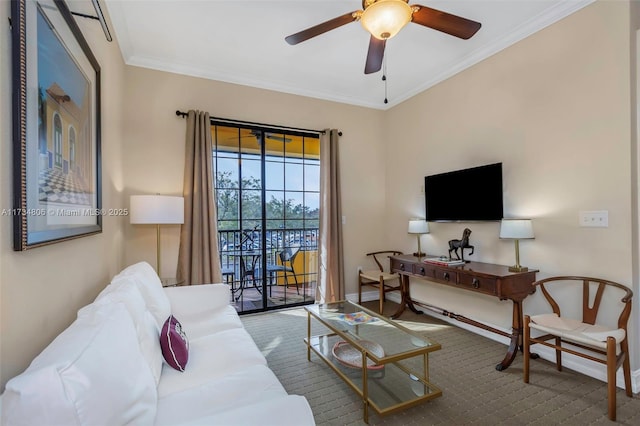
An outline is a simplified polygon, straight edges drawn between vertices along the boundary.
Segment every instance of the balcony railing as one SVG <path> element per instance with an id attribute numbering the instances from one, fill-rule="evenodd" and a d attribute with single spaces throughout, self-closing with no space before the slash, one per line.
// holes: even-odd
<path id="1" fill-rule="evenodd" d="M 219 245 L 221 265 L 223 272 L 239 285 L 242 285 L 247 271 L 251 271 L 251 278 L 261 279 L 263 275 L 261 272 L 264 265 L 269 271 L 269 265 L 280 265 L 279 253 L 288 248 L 293 249 L 298 248 L 300 252 L 296 257 L 294 265 L 296 279 L 301 283 L 315 283 L 317 276 L 317 248 L 319 232 L 317 228 L 309 229 L 297 228 L 295 229 L 266 229 L 264 240 L 261 229 L 219 231 Z M 268 278 L 271 280 L 282 281 L 282 272 Z M 266 264 L 262 263 L 265 258 Z"/>
<path id="2" fill-rule="evenodd" d="M 264 241 L 264 254 L 267 258 L 267 264 L 276 263 L 273 257 L 279 252 L 286 248 L 299 248 L 303 251 L 316 251 L 317 247 L 319 231 L 317 228 L 313 229 L 274 229 L 265 231 L 266 237 Z M 262 230 L 256 229 L 248 230 L 231 230 L 219 231 L 219 249 L 223 266 L 228 266 L 234 263 L 233 260 L 239 252 L 249 252 L 262 251 L 263 238 L 262 237 Z"/>

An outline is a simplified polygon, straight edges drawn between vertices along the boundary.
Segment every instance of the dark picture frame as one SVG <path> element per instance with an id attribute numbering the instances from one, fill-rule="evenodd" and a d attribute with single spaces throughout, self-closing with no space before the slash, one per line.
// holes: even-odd
<path id="1" fill-rule="evenodd" d="M 12 26 L 13 98 L 13 209 L 2 213 L 13 217 L 14 239 L 14 250 L 24 250 L 102 232 L 100 109 L 100 67 L 64 0 L 12 0 L 11 22 Z"/>

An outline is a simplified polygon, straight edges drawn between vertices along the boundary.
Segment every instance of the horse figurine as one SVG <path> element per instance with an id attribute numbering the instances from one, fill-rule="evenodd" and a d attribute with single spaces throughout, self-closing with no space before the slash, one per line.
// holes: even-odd
<path id="1" fill-rule="evenodd" d="M 455 239 L 449 241 L 449 258 L 452 259 L 452 251 L 454 252 L 458 260 L 464 260 L 464 249 L 471 249 L 469 255 L 473 255 L 474 251 L 474 246 L 469 244 L 469 239 L 471 232 L 470 228 L 465 228 L 463 232 L 462 238 L 461 240 Z M 458 253 L 458 249 L 461 249 L 462 259 Z"/>

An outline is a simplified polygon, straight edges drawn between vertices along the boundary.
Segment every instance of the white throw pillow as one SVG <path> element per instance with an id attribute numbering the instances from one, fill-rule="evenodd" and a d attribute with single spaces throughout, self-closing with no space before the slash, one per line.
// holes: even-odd
<path id="1" fill-rule="evenodd" d="M 93 315 L 95 310 L 106 304 L 113 303 L 123 303 L 131 317 L 136 328 L 140 350 L 152 373 L 157 385 L 159 382 L 163 363 L 163 359 L 156 322 L 154 317 L 147 309 L 143 298 L 136 284 L 132 278 L 128 277 L 124 277 L 114 281 L 103 290 L 92 304 L 85 307 L 78 312 L 78 316 Z"/>
<path id="2" fill-rule="evenodd" d="M 127 424 L 153 424 L 157 408 L 157 391 L 153 377 L 137 347 L 137 335 L 131 319 L 123 304 L 116 303 L 103 306 L 93 314 L 79 318 L 53 341 L 32 363 L 26 371 L 8 382 L 2 400 L 2 425 L 26 424 L 104 425 Z"/>
<path id="3" fill-rule="evenodd" d="M 134 280 L 139 290 L 145 301 L 147 308 L 155 318 L 158 329 L 160 331 L 164 323 L 171 313 L 171 305 L 158 276 L 151 266 L 145 262 L 140 262 L 126 268 L 115 277 L 112 282 L 118 281 L 123 278 L 130 278 Z"/>

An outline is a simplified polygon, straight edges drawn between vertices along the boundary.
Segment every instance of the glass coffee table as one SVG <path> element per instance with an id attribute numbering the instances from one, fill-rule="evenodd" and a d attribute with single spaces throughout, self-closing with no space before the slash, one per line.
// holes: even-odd
<path id="1" fill-rule="evenodd" d="M 322 359 L 363 399 L 363 420 L 368 424 L 369 406 L 380 415 L 389 414 L 431 399 L 441 396 L 443 391 L 429 382 L 429 353 L 441 349 L 440 344 L 427 339 L 376 313 L 350 301 L 342 301 L 333 303 L 304 306 L 308 314 L 307 323 L 307 336 L 304 340 L 307 346 L 307 357 L 310 362 L 312 350 Z M 325 327 L 324 334 L 312 335 L 312 317 Z"/>

